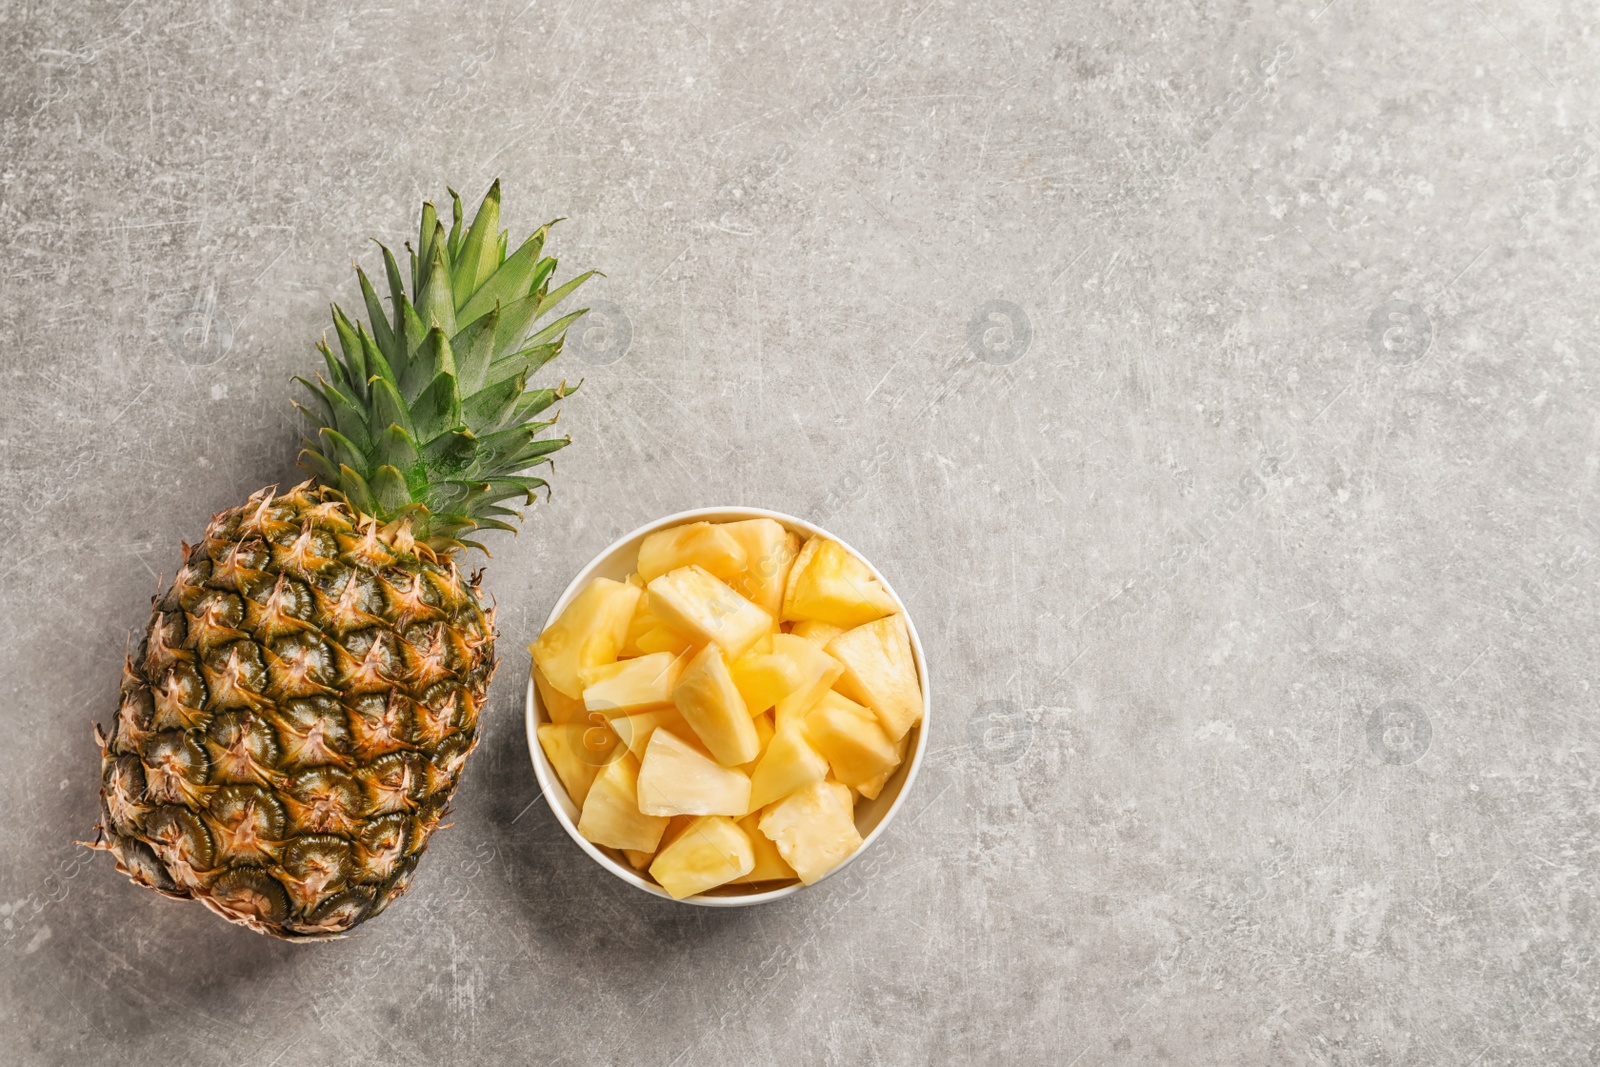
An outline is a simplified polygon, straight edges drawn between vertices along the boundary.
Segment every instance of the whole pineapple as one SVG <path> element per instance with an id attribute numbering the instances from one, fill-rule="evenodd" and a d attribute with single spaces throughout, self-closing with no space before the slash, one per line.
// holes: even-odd
<path id="1" fill-rule="evenodd" d="M 532 503 L 544 480 L 525 474 L 568 442 L 539 435 L 555 421 L 536 421 L 568 388 L 527 389 L 529 376 L 560 353 L 566 329 L 582 311 L 534 326 L 594 271 L 550 289 L 556 260 L 541 255 L 548 224 L 508 255 L 496 181 L 467 229 L 454 191 L 451 230 L 424 204 L 418 246 L 410 251 L 411 298 L 392 253 L 383 248 L 392 315 L 387 317 L 368 277 L 357 268 L 371 329 L 332 307 L 340 354 L 320 344 L 328 375 L 306 383 L 312 432 L 301 458 L 315 478 L 280 494 L 271 486 L 213 518 L 198 545 L 183 545 L 183 564 L 170 589 L 157 597 L 145 637 L 125 665 L 119 709 L 109 731 L 94 729 L 102 754 L 101 818 L 95 846 L 111 852 L 130 879 L 172 897 L 193 898 L 232 921 L 288 940 L 334 937 L 384 910 L 405 889 L 477 743 L 479 716 L 495 666 L 493 613 L 481 605 L 477 576 L 463 578 L 455 559 L 478 529 L 509 529 L 520 513 L 504 502 Z"/>

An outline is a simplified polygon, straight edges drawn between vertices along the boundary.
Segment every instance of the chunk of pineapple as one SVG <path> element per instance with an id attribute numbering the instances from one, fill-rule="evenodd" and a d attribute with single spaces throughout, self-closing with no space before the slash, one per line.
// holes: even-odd
<path id="1" fill-rule="evenodd" d="M 849 786 L 858 786 L 888 772 L 897 762 L 895 744 L 885 734 L 875 714 L 867 708 L 831 690 L 822 696 L 805 716 L 805 735 L 812 748 L 827 760 L 836 779 Z"/>
<path id="2" fill-rule="evenodd" d="M 738 765 L 738 769 L 747 775 L 753 774 L 775 733 L 772 713 L 768 712 L 752 717 L 752 723 L 757 733 L 759 748 L 757 755 L 745 764 Z"/>
<path id="3" fill-rule="evenodd" d="M 535 665 L 533 672 L 536 688 L 547 719 L 553 723 L 587 722 L 587 712 L 581 700 L 570 697 L 556 689 Z"/>
<path id="4" fill-rule="evenodd" d="M 604 726 L 587 723 L 571 723 L 561 724 L 545 723 L 538 726 L 536 732 L 542 749 L 575 805 L 582 806 L 599 771 L 613 759 L 617 740 Z"/>
<path id="5" fill-rule="evenodd" d="M 844 627 L 817 620 L 804 620 L 790 624 L 789 632 L 796 636 L 811 641 L 821 647 L 825 647 L 832 639 L 845 631 Z"/>
<path id="6" fill-rule="evenodd" d="M 614 718 L 608 721 L 609 726 L 629 752 L 642 760 L 651 736 L 658 728 L 667 727 L 682 737 L 693 737 L 693 733 L 674 705 Z"/>
<path id="7" fill-rule="evenodd" d="M 609 718 L 672 704 L 673 691 L 684 668 L 684 660 L 667 652 L 660 652 L 614 663 L 580 670 L 580 680 L 584 682 L 583 702 L 586 709 Z"/>
<path id="8" fill-rule="evenodd" d="M 843 666 L 812 642 L 793 634 L 771 634 L 771 652 L 765 653 L 754 650 L 734 662 L 729 670 L 751 713 L 757 713 L 775 707 L 779 726 L 802 714 L 842 674 Z"/>
<path id="9" fill-rule="evenodd" d="M 922 718 L 923 700 L 917 670 L 903 616 L 896 614 L 849 630 L 832 640 L 826 648 L 844 667 L 834 687 L 843 694 L 873 710 L 890 739 L 898 741 Z"/>
<path id="10" fill-rule="evenodd" d="M 647 814 L 663 816 L 684 815 L 728 815 L 740 817 L 748 812 L 751 788 L 750 778 L 738 770 L 724 767 L 667 729 L 658 729 L 652 735 L 646 749 L 638 779 L 638 809 Z"/>
<path id="11" fill-rule="evenodd" d="M 594 843 L 618 849 L 655 852 L 668 823 L 668 818 L 641 813 L 638 801 L 639 762 L 630 755 L 625 754 L 607 765 L 595 779 L 584 801 L 578 827 L 579 834 Z"/>
<path id="12" fill-rule="evenodd" d="M 634 645 L 641 655 L 662 652 L 667 652 L 677 656 L 694 649 L 694 642 L 670 627 L 659 623 L 635 639 Z"/>
<path id="13" fill-rule="evenodd" d="M 561 616 L 529 647 L 535 662 L 553 687 L 568 696 L 576 699 L 581 697 L 580 669 L 614 662 L 626 639 L 628 626 L 641 594 L 635 585 L 597 577 L 564 609 Z"/>
<path id="14" fill-rule="evenodd" d="M 730 586 L 776 619 L 780 610 L 790 568 L 799 550 L 799 538 L 773 519 L 758 518 L 719 524 L 719 528 L 727 533 L 742 546 L 746 554 L 746 564 L 739 574 L 727 580 Z"/>
<path id="15" fill-rule="evenodd" d="M 654 532 L 645 537 L 639 548 L 637 570 L 640 577 L 647 585 L 656 578 L 680 567 L 697 565 L 724 581 L 731 581 L 746 569 L 748 558 L 744 543 L 723 525 L 701 521 Z"/>
<path id="16" fill-rule="evenodd" d="M 698 644 L 712 642 L 725 650 L 730 657 L 737 657 L 774 629 L 774 618 L 701 567 L 690 566 L 674 570 L 651 581 L 648 586 L 651 612 L 665 624 Z"/>
<path id="17" fill-rule="evenodd" d="M 780 618 L 785 621 L 817 620 L 844 627 L 855 627 L 898 610 L 896 602 L 863 562 L 852 555 L 835 541 L 813 536 L 802 548 L 790 571 Z"/>
<path id="18" fill-rule="evenodd" d="M 750 872 L 733 880 L 737 883 L 746 884 L 782 880 L 791 880 L 797 877 L 792 867 L 785 861 L 775 845 L 758 827 L 760 813 L 752 813 L 736 823 L 750 840 L 755 862 Z"/>
<path id="19" fill-rule="evenodd" d="M 853 807 L 848 789 L 836 783 L 819 780 L 794 791 L 767 810 L 758 821 L 759 830 L 773 841 L 782 857 L 806 885 L 815 883 L 855 852 L 863 842 L 853 822 Z"/>
<path id="20" fill-rule="evenodd" d="M 647 595 L 641 595 L 631 617 L 623 645 L 619 652 L 619 658 L 629 658 L 647 654 L 644 650 L 638 647 L 638 641 L 641 637 L 662 624 L 649 612 Z M 636 572 L 628 576 L 628 583 L 643 590 L 643 584 Z"/>
<path id="21" fill-rule="evenodd" d="M 909 732 L 899 740 L 896 746 L 895 764 L 883 773 L 857 786 L 857 790 L 862 797 L 871 800 L 880 796 L 889 779 L 904 760 L 909 744 L 910 736 Z"/>
<path id="22" fill-rule="evenodd" d="M 649 868 L 650 874 L 674 899 L 682 899 L 737 879 L 751 871 L 756 863 L 750 839 L 731 819 L 721 816 L 709 816 L 694 820 L 675 840 L 662 849 Z"/>
<path id="23" fill-rule="evenodd" d="M 810 746 L 800 726 L 790 726 L 776 731 L 751 776 L 750 810 L 759 809 L 813 782 L 824 780 L 828 770 L 828 761 Z"/>
<path id="24" fill-rule="evenodd" d="M 708 644 L 684 668 L 672 695 L 673 702 L 700 740 L 719 762 L 730 767 L 745 763 L 755 758 L 760 749 L 759 738 L 744 700 L 733 680 L 721 649 L 716 644 Z"/>

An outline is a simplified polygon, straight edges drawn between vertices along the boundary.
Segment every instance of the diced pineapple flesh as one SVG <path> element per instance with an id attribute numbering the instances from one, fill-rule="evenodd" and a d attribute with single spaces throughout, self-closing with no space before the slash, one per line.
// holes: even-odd
<path id="1" fill-rule="evenodd" d="M 672 692 L 683 670 L 684 661 L 668 652 L 660 652 L 614 663 L 580 670 L 580 678 L 584 683 L 583 702 L 586 709 L 609 718 L 672 704 Z"/>
<path id="2" fill-rule="evenodd" d="M 582 685 L 579 675 L 580 669 L 615 662 L 626 640 L 628 627 L 641 594 L 640 588 L 628 583 L 596 578 L 565 608 L 556 622 L 547 628 L 530 648 L 535 662 L 553 687 L 570 698 L 582 698 Z"/>
<path id="3" fill-rule="evenodd" d="M 758 821 L 759 830 L 774 843 L 782 857 L 806 885 L 814 884 L 855 852 L 863 842 L 853 822 L 853 807 L 848 789 L 837 782 L 817 781 L 791 793 L 766 811 Z"/>
<path id="4" fill-rule="evenodd" d="M 637 572 L 646 585 L 658 577 L 681 567 L 696 565 L 725 581 L 733 580 L 747 570 L 748 555 L 743 539 L 735 536 L 728 526 L 701 521 L 654 532 L 645 537 L 639 548 Z"/>
<path id="5" fill-rule="evenodd" d="M 705 746 L 725 766 L 736 766 L 753 760 L 760 751 L 759 738 L 746 704 L 733 680 L 721 649 L 716 644 L 708 644 L 684 668 L 672 695 L 673 703 Z"/>
<path id="6" fill-rule="evenodd" d="M 587 723 L 539 724 L 536 732 L 542 750 L 575 805 L 582 806 L 598 773 L 613 758 L 617 740 L 602 726 Z"/>
<path id="7" fill-rule="evenodd" d="M 828 761 L 810 746 L 799 726 L 777 729 L 751 776 L 750 810 L 759 809 L 813 782 L 824 780 L 828 770 Z"/>
<path id="8" fill-rule="evenodd" d="M 731 667 L 733 677 L 752 714 L 775 707 L 779 726 L 808 710 L 812 703 L 836 681 L 843 669 L 842 665 L 812 642 L 793 634 L 771 634 L 772 650 L 766 653 L 753 650 L 737 660 Z"/>
<path id="9" fill-rule="evenodd" d="M 744 831 L 751 843 L 754 856 L 754 865 L 748 873 L 734 880 L 742 884 L 794 879 L 798 876 L 784 859 L 774 843 L 758 829 L 760 814 L 753 813 L 738 821 L 737 825 Z"/>
<path id="10" fill-rule="evenodd" d="M 720 524 L 719 528 L 727 533 L 744 548 L 747 563 L 741 573 L 727 580 L 732 588 L 764 610 L 776 620 L 779 614 L 790 568 L 799 550 L 799 538 L 772 519 L 759 518 Z"/>
<path id="11" fill-rule="evenodd" d="M 831 690 L 824 694 L 807 714 L 805 720 L 805 736 L 812 748 L 827 760 L 834 778 L 853 788 L 889 772 L 897 761 L 895 745 L 885 734 L 873 711 Z"/>
<path id="12" fill-rule="evenodd" d="M 791 624 L 789 632 L 812 642 L 820 647 L 825 647 L 832 639 L 845 631 L 844 627 L 817 620 L 803 620 Z"/>
<path id="13" fill-rule="evenodd" d="M 731 819 L 721 816 L 710 816 L 694 820 L 675 840 L 662 849 L 649 868 L 650 874 L 674 899 L 683 899 L 732 881 L 751 872 L 756 861 L 750 839 Z"/>
<path id="14" fill-rule="evenodd" d="M 641 813 L 637 789 L 639 764 L 631 755 L 624 755 L 606 766 L 595 779 L 583 804 L 577 832 L 593 843 L 619 849 L 654 852 L 668 824 L 668 818 Z"/>
<path id="15" fill-rule="evenodd" d="M 536 688 L 547 718 L 551 723 L 587 723 L 587 710 L 580 699 L 574 699 L 556 689 L 535 665 L 533 673 Z"/>
<path id="16" fill-rule="evenodd" d="M 903 735 L 896 745 L 895 754 L 895 764 L 883 773 L 857 786 L 857 790 L 865 799 L 874 800 L 881 795 L 883 789 L 905 758 L 909 746 L 910 734 Z"/>
<path id="17" fill-rule="evenodd" d="M 642 759 L 651 736 L 658 728 L 665 727 L 672 729 L 684 736 L 692 736 L 692 731 L 674 706 L 656 709 L 610 719 L 607 724 L 628 750 L 637 758 Z"/>
<path id="18" fill-rule="evenodd" d="M 848 628 L 858 626 L 898 610 L 896 602 L 863 562 L 852 555 L 835 541 L 814 536 L 802 549 L 791 570 L 785 593 L 781 615 L 783 621 L 817 620 Z"/>
<path id="19" fill-rule="evenodd" d="M 731 657 L 738 657 L 774 628 L 774 618 L 703 568 L 691 565 L 674 570 L 651 581 L 647 586 L 651 612 L 666 625 L 698 644 L 715 643 Z"/>
<path id="20" fill-rule="evenodd" d="M 751 780 L 739 770 L 724 767 L 677 736 L 670 729 L 656 729 L 648 742 L 637 781 L 638 809 L 646 814 L 662 816 L 687 815 L 726 815 L 742 818 L 750 809 Z"/>
<path id="21" fill-rule="evenodd" d="M 849 630 L 829 642 L 828 651 L 844 668 L 835 685 L 841 693 L 873 710 L 890 739 L 897 741 L 922 718 L 923 700 L 917 670 L 903 616 L 896 614 Z"/>

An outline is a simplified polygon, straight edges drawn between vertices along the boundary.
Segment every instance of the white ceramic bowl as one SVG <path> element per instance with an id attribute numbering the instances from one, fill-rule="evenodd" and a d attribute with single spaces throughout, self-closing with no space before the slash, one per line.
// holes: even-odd
<path id="1" fill-rule="evenodd" d="M 929 677 L 916 627 L 892 586 L 866 558 L 834 535 L 806 521 L 777 512 L 754 508 L 729 507 L 700 509 L 669 515 L 628 533 L 600 553 L 578 573 L 555 604 L 544 626 L 549 627 L 594 576 L 622 581 L 635 569 L 639 545 L 645 536 L 657 530 L 695 521 L 720 522 L 769 517 L 802 536 L 822 535 L 836 541 L 867 565 L 898 603 L 904 615 L 923 695 L 923 719 L 912 731 L 907 756 L 876 799 L 857 803 L 854 820 L 863 839 L 862 847 L 827 875 L 831 877 L 865 852 L 884 831 L 909 793 L 924 755 L 931 704 Z M 537 740 L 537 724 L 548 720 L 533 681 L 530 664 L 526 706 L 526 729 L 528 746 L 536 777 L 552 812 L 567 834 L 592 858 L 614 876 L 643 891 L 669 901 L 674 898 L 632 869 L 615 851 L 595 845 L 577 833 L 579 809 L 571 800 Z M 730 885 L 684 899 L 680 903 L 717 907 L 745 906 L 784 898 L 806 887 L 799 882 L 776 889 L 754 890 Z"/>

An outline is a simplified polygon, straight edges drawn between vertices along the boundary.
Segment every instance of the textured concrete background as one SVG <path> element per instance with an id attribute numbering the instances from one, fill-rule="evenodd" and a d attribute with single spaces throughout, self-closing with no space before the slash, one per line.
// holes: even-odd
<path id="1" fill-rule="evenodd" d="M 1597 1035 L 1596 561 L 1600 546 L 1596 197 L 1599 42 L 1584 4 L 1151 2 L 1053 3 L 485 3 L 470 5 L 0 0 L 1 595 L 0 1062 L 35 1064 L 673 1063 L 1498 1064 L 1595 1062 Z M 556 215 L 561 270 L 602 267 L 593 322 L 554 370 L 586 384 L 567 406 L 556 496 L 491 563 L 506 659 L 456 813 L 406 900 L 345 943 L 286 947 L 142 891 L 72 844 L 95 822 L 93 718 L 109 719 L 125 636 L 210 513 L 294 472 L 289 377 L 309 368 L 330 300 L 358 302 L 349 263 L 410 234 L 418 202 L 452 183 L 475 200 L 498 174 L 518 233 Z M 931 761 L 893 832 L 847 874 L 781 904 L 726 913 L 662 904 L 607 877 L 560 832 L 537 795 L 520 722 L 524 644 L 572 573 L 615 534 L 671 510 L 727 502 L 775 506 L 827 524 L 884 566 L 922 627 L 937 689 Z"/>

